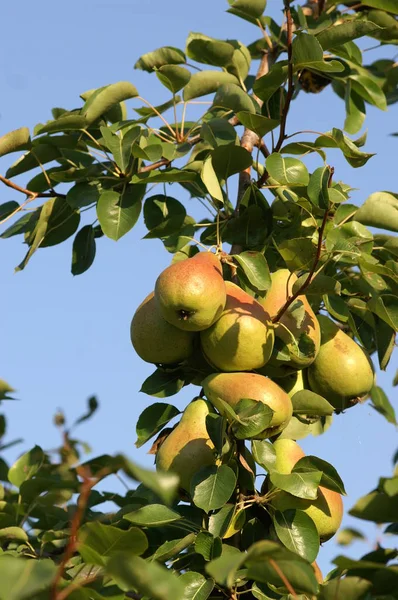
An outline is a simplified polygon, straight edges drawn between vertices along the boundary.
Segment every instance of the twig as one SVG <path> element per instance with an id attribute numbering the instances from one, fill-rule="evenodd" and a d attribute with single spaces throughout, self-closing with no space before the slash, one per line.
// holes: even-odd
<path id="1" fill-rule="evenodd" d="M 151 164 L 143 167 L 139 169 L 138 173 L 143 173 L 148 172 L 154 170 L 163 166 L 169 166 L 171 162 L 170 160 L 166 159 L 161 159 Z"/>
<path id="2" fill-rule="evenodd" d="M 296 300 L 298 296 L 302 295 L 311 282 L 313 276 L 319 263 L 322 247 L 323 236 L 329 213 L 329 209 L 326 209 L 323 218 L 321 226 L 318 233 L 318 240 L 316 256 L 313 264 L 306 279 L 302 285 L 293 295 L 288 298 L 286 302 L 272 319 L 272 323 L 277 323 L 292 303 Z M 329 188 L 331 185 L 332 178 L 334 171 L 333 167 L 331 170 L 329 180 Z"/>
<path id="3" fill-rule="evenodd" d="M 38 197 L 38 194 L 20 186 L 11 181 L 11 180 L 7 179 L 1 175 L 0 176 L 0 181 L 4 183 L 7 186 L 15 190 L 24 194 L 32 199 Z"/>
<path id="4" fill-rule="evenodd" d="M 279 152 L 285 139 L 286 123 L 291 101 L 293 96 L 294 89 L 293 80 L 292 46 L 293 24 L 290 7 L 290 0 L 284 0 L 285 10 L 287 21 L 287 42 L 288 64 L 288 86 L 286 98 L 283 110 L 282 112 L 280 129 L 279 138 L 273 151 L 275 152 Z"/>
<path id="5" fill-rule="evenodd" d="M 293 598 L 297 599 L 298 597 L 294 589 L 278 565 L 273 559 L 269 559 L 270 564 L 281 579 L 283 583 L 288 591 L 293 597 Z"/>
<path id="6" fill-rule="evenodd" d="M 84 586 L 88 585 L 98 580 L 98 575 L 91 577 L 87 577 L 86 579 L 71 583 L 71 584 L 58 593 L 57 600 L 65 600 L 70 594 Z"/>

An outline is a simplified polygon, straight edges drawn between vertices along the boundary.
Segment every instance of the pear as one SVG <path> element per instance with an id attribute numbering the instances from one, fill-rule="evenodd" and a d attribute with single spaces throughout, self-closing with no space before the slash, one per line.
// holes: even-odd
<path id="1" fill-rule="evenodd" d="M 271 408 L 274 412 L 273 416 L 268 428 L 255 438 L 262 439 L 275 435 L 284 429 L 292 417 L 292 404 L 288 395 L 276 384 L 271 380 L 258 374 L 237 372 L 238 373 L 216 373 L 211 375 L 202 381 L 202 385 L 206 396 L 222 413 L 222 405 L 216 401 L 219 397 L 233 408 L 242 398 L 248 398 L 262 402 Z"/>
<path id="2" fill-rule="evenodd" d="M 343 410 L 352 406 L 367 395 L 373 386 L 374 380 L 373 368 L 370 359 L 360 346 L 345 333 L 329 318 L 322 315 L 318 317 L 322 334 L 320 350 L 315 361 L 308 369 L 308 377 L 311 390 L 325 398 L 338 410 Z"/>
<path id="3" fill-rule="evenodd" d="M 189 331 L 200 331 L 208 328 L 219 318 L 224 308 L 226 300 L 226 290 L 220 260 L 213 254 L 209 252 L 197 253 L 194 257 L 173 264 L 164 270 L 158 277 L 155 287 L 155 299 L 162 315 L 166 321 L 178 328 Z"/>
<path id="4" fill-rule="evenodd" d="M 141 359 L 147 362 L 157 364 L 175 364 L 183 361 L 190 357 L 194 349 L 194 340 L 195 336 L 194 332 L 184 331 L 173 326 L 163 319 L 158 309 L 152 292 L 145 299 L 136 310 L 131 323 L 130 332 L 132 345 Z"/>
<path id="5" fill-rule="evenodd" d="M 335 535 L 341 524 L 343 516 L 343 505 L 341 495 L 336 492 L 320 486 L 318 489 L 318 496 L 316 500 L 308 500 L 296 497 L 284 491 L 280 491 L 271 501 L 271 505 L 277 510 L 282 511 L 293 509 L 302 510 L 313 520 L 319 534 L 321 542 L 327 541 Z M 299 445 L 292 440 L 285 439 L 281 439 L 274 442 L 274 447 L 276 454 L 276 458 L 275 469 L 279 472 L 285 474 L 289 474 L 295 465 L 305 454 Z"/>
<path id="6" fill-rule="evenodd" d="M 242 371 L 250 371 L 264 366 L 270 358 L 272 352 L 274 337 L 273 327 L 266 312 L 258 302 L 236 285 L 230 282 L 225 282 L 227 293 L 227 300 L 225 308 L 222 314 L 215 324 L 201 333 L 201 342 L 203 351 L 207 359 L 218 369 L 229 372 Z"/>
<path id="7" fill-rule="evenodd" d="M 322 572 L 319 566 L 315 560 L 312 564 L 313 570 L 314 568 L 315 577 L 318 583 L 321 584 L 323 583 L 324 579 Z"/>
<path id="8" fill-rule="evenodd" d="M 189 492 L 191 480 L 194 474 L 204 467 L 214 465 L 216 461 L 214 446 L 207 432 L 206 425 L 206 417 L 210 412 L 208 403 L 201 398 L 190 402 L 185 410 L 180 421 L 159 448 L 156 457 L 156 468 L 160 471 L 172 472 L 178 475 L 180 479 L 180 487 Z"/>
<path id="9" fill-rule="evenodd" d="M 316 317 L 305 295 L 299 295 L 276 324 L 275 335 L 282 340 L 289 350 L 290 360 L 285 363 L 296 368 L 304 368 L 309 366 L 314 360 L 319 350 L 320 344 L 320 328 Z M 271 275 L 272 284 L 265 297 L 258 300 L 273 319 L 289 297 L 293 295 L 292 288 L 298 277 L 287 269 L 281 269 Z M 297 346 L 310 348 L 299 356 L 297 350 Z"/>
<path id="10" fill-rule="evenodd" d="M 291 399 L 297 391 L 301 391 L 305 389 L 306 377 L 305 371 L 301 370 L 288 374 L 282 378 L 278 378 L 276 382 L 286 391 Z"/>

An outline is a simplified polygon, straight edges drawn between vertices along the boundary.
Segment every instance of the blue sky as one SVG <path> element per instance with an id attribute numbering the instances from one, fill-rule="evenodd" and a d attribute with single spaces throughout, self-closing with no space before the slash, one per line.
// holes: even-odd
<path id="1" fill-rule="evenodd" d="M 25 251 L 20 237 L 1 241 L 0 274 L 2 285 L 2 319 L 0 343 L 1 376 L 17 389 L 20 402 L 2 405 L 9 419 L 8 439 L 24 437 L 24 450 L 39 442 L 52 449 L 59 443 L 59 434 L 52 425 L 52 418 L 58 407 L 62 407 L 71 422 L 84 411 L 88 395 L 97 394 L 101 408 L 94 418 L 75 432 L 89 442 L 95 454 L 123 452 L 141 464 L 149 466 L 154 460 L 146 454 L 148 447 L 135 450 L 135 423 L 140 412 L 153 401 L 150 397 L 139 393 L 140 385 L 153 369 L 135 356 L 129 340 L 129 323 L 136 307 L 152 288 L 158 274 L 169 262 L 171 257 L 157 240 L 143 240 L 145 229 L 141 220 L 135 228 L 117 243 L 105 238 L 98 240 L 96 261 L 86 274 L 73 278 L 70 272 L 72 239 L 55 248 L 39 250 L 23 273 L 13 274 Z M 186 36 L 191 29 L 219 38 L 237 38 L 247 44 L 259 37 L 254 27 L 226 13 L 227 1 L 203 0 L 199 3 L 181 0 L 159 1 L 94 2 L 90 0 L 69 0 L 67 7 L 43 0 L 39 3 L 8 3 L 2 8 L 3 28 L 0 44 L 0 135 L 23 125 L 31 127 L 50 118 L 50 109 L 55 106 L 71 108 L 79 105 L 79 94 L 86 90 L 122 80 L 131 80 L 142 95 L 156 104 L 167 98 L 156 77 L 132 69 L 136 59 L 142 54 L 163 45 L 172 45 L 183 48 Z M 358 497 L 372 489 L 380 475 L 388 476 L 391 471 L 391 457 L 397 446 L 396 430 L 366 403 L 337 417 L 331 429 L 322 437 L 305 439 L 302 443 L 303 449 L 333 463 L 345 481 L 348 494 L 344 504 L 348 510 Z M 388 135 L 396 129 L 397 105 L 384 112 L 369 107 L 366 125 L 369 129 L 366 151 L 378 153 L 363 169 L 353 170 L 336 151 L 330 151 L 329 160 L 336 168 L 335 177 L 360 190 L 352 194 L 352 201 L 360 203 L 372 192 L 380 190 L 398 191 L 396 183 L 397 140 Z M 294 103 L 288 123 L 288 133 L 305 129 L 324 131 L 344 124 L 344 104 L 328 89 L 320 95 L 301 95 Z M 369 534 L 369 545 L 355 545 L 347 551 L 353 556 L 371 549 L 378 531 L 347 516 L 343 524 L 360 528 Z M 326 573 L 332 558 L 341 552 L 332 539 L 320 552 L 319 563 Z M 388 374 L 378 374 L 378 380 L 393 401 L 391 382 L 397 363 L 396 359 Z M 189 388 L 170 400 L 181 410 L 199 388 Z M 24 198 L 3 186 L 0 190 L 0 203 Z M 204 215 L 193 200 L 187 200 L 187 211 L 196 216 Z M 269 0 L 272 13 L 276 17 L 282 5 L 280 0 Z M 4 173 L 15 156 L 0 159 L 0 173 Z M 9 451 L 10 460 L 16 457 L 21 447 Z M 365 56 L 374 60 L 381 53 L 370 52 Z M 118 490 L 118 482 L 109 480 L 109 485 Z M 178 198 L 185 199 L 178 190 L 172 190 Z M 23 177 L 18 180 L 21 186 L 29 180 Z"/>

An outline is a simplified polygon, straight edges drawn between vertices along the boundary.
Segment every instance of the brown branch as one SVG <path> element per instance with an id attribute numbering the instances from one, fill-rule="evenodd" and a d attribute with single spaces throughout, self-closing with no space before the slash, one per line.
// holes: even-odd
<path id="1" fill-rule="evenodd" d="M 313 276 L 315 272 L 319 262 L 321 254 L 323 238 L 324 232 L 328 217 L 329 213 L 329 209 L 326 209 L 323 218 L 321 226 L 318 232 L 318 240 L 316 256 L 313 264 L 305 281 L 300 287 L 292 296 L 288 298 L 286 302 L 272 319 L 272 323 L 277 323 L 283 315 L 291 305 L 298 297 L 298 296 L 302 295 L 311 282 Z M 330 172 L 329 183 L 329 187 L 331 186 L 333 173 L 334 173 L 334 168 L 332 167 Z"/>
<path id="2" fill-rule="evenodd" d="M 170 160 L 166 159 L 161 159 L 151 164 L 143 167 L 139 169 L 138 173 L 145 173 L 154 170 L 163 166 L 169 166 L 171 162 Z"/>
<path id="3" fill-rule="evenodd" d="M 7 179 L 1 175 L 0 176 L 0 181 L 4 183 L 6 186 L 11 188 L 26 195 L 27 196 L 33 199 L 39 196 L 38 195 L 38 194 L 20 186 L 11 181 L 11 180 Z"/>
<path id="4" fill-rule="evenodd" d="M 279 138 L 273 151 L 275 152 L 279 152 L 285 139 L 286 133 L 286 123 L 291 101 L 293 96 L 294 89 L 293 80 L 292 44 L 293 30 L 293 21 L 290 8 L 290 0 L 284 0 L 285 10 L 287 22 L 287 42 L 288 64 L 288 87 L 285 102 L 282 113 Z"/>
<path id="5" fill-rule="evenodd" d="M 293 597 L 293 598 L 297 599 L 298 597 L 294 589 L 285 575 L 278 565 L 273 559 L 269 559 L 270 564 L 281 579 L 283 583 L 288 591 Z"/>

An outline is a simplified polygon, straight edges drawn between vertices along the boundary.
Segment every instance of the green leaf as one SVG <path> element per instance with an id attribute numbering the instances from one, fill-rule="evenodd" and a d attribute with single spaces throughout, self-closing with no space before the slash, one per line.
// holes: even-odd
<path id="1" fill-rule="evenodd" d="M 224 587 L 232 588 L 236 580 L 236 573 L 244 561 L 245 555 L 234 548 L 229 551 L 224 553 L 219 557 L 206 564 L 205 570 L 218 584 Z"/>
<path id="2" fill-rule="evenodd" d="M 313 205 L 319 208 L 326 209 L 329 207 L 329 183 L 331 172 L 330 167 L 324 166 L 316 169 L 310 177 L 310 180 L 307 189 L 308 196 Z"/>
<path id="3" fill-rule="evenodd" d="M 110 525 L 106 525 L 99 522 L 86 523 L 79 529 L 78 536 L 78 552 L 86 563 L 104 566 L 110 557 L 122 551 L 128 551 L 136 555 L 141 555 L 148 549 L 148 542 L 145 533 L 140 529 L 133 527 L 126 531 L 122 530 Z"/>
<path id="4" fill-rule="evenodd" d="M 113 155 L 114 160 L 122 172 L 125 173 L 128 171 L 133 155 L 133 151 L 136 146 L 132 147 L 140 136 L 142 130 L 138 127 L 132 127 L 126 131 L 123 131 L 124 135 L 122 136 L 121 132 L 114 133 L 109 126 L 102 126 L 100 129 L 102 136 L 101 145 L 105 146 Z M 148 152 L 148 148 L 153 148 L 149 145 L 146 149 L 141 149 L 144 155 L 144 158 L 147 158 Z M 155 161 L 161 157 L 161 150 L 159 150 L 154 158 Z M 160 145 L 153 145 L 156 149 L 161 148 Z"/>
<path id="5" fill-rule="evenodd" d="M 210 516 L 208 529 L 211 534 L 216 537 L 223 537 L 227 531 L 233 520 L 236 513 L 236 508 L 235 504 L 231 504 L 227 503 L 217 512 L 214 513 Z"/>
<path id="6" fill-rule="evenodd" d="M 134 590 L 143 595 L 148 597 L 152 600 L 183 600 L 184 587 L 177 577 L 169 570 L 155 562 L 148 562 L 141 558 L 133 555 L 126 552 L 115 556 L 111 558 L 106 567 L 106 571 L 124 591 Z"/>
<path id="7" fill-rule="evenodd" d="M 282 512 L 276 511 L 272 519 L 276 534 L 285 547 L 311 562 L 315 560 L 319 551 L 319 536 L 314 522 L 305 512 L 298 510 L 289 510 Z"/>
<path id="8" fill-rule="evenodd" d="M 253 19 L 259 19 L 262 15 L 265 9 L 266 5 L 266 0 L 227 0 L 232 8 L 226 11 L 235 14 L 243 14 Z"/>
<path id="9" fill-rule="evenodd" d="M 8 479 L 10 483 L 19 488 L 23 482 L 34 476 L 39 470 L 43 464 L 45 457 L 42 449 L 36 445 L 33 449 L 23 455 L 13 464 L 8 473 Z"/>
<path id="10" fill-rule="evenodd" d="M 236 81 L 232 82 L 227 82 L 215 89 L 217 92 L 213 100 L 213 106 L 229 109 L 236 113 L 243 111 L 250 114 L 255 113 L 255 108 L 253 102 L 246 92 L 239 86 Z"/>
<path id="11" fill-rule="evenodd" d="M 155 552 L 151 557 L 151 560 L 155 560 L 159 562 L 164 563 L 177 556 L 184 550 L 193 544 L 196 537 L 196 533 L 191 533 L 183 538 L 176 540 L 167 541 L 157 548 Z"/>
<path id="12" fill-rule="evenodd" d="M 274 412 L 271 408 L 262 402 L 250 399 L 242 399 L 235 407 L 235 411 L 237 415 L 237 421 L 233 422 L 232 429 L 234 434 L 237 439 L 248 439 L 256 437 L 263 433 L 270 425 Z"/>
<path id="13" fill-rule="evenodd" d="M 72 262 L 71 271 L 73 275 L 80 275 L 90 268 L 95 258 L 96 250 L 95 233 L 94 228 L 90 225 L 85 225 L 76 235 L 73 243 L 72 256 Z"/>
<path id="14" fill-rule="evenodd" d="M 134 85 L 127 81 L 123 81 L 100 88 L 90 95 L 82 109 L 82 113 L 85 117 L 89 125 L 95 121 L 115 105 L 125 100 L 138 96 L 138 92 Z"/>
<path id="15" fill-rule="evenodd" d="M 395 347 L 395 341 L 396 333 L 395 329 L 391 327 L 384 321 L 378 318 L 377 321 L 377 325 L 375 328 L 376 341 L 379 364 L 381 370 L 386 370 L 390 360 Z"/>
<path id="16" fill-rule="evenodd" d="M 188 84 L 185 86 L 183 94 L 184 100 L 186 102 L 195 98 L 216 92 L 221 85 L 229 83 L 238 83 L 236 77 L 228 73 L 220 71 L 207 70 L 199 72 L 193 74 Z"/>
<path id="17" fill-rule="evenodd" d="M 334 491 L 340 494 L 346 495 L 344 484 L 334 467 L 329 463 L 315 456 L 308 455 L 298 460 L 293 469 L 292 472 L 303 472 L 307 473 L 311 471 L 322 472 L 322 476 L 320 482 L 321 486 Z"/>
<path id="18" fill-rule="evenodd" d="M 36 135 L 40 135 L 46 133 L 52 133 L 70 131 L 86 129 L 88 123 L 86 117 L 78 113 L 73 113 L 59 118 L 55 120 L 50 121 L 44 125 L 35 130 Z"/>
<path id="19" fill-rule="evenodd" d="M 239 120 L 244 126 L 257 134 L 261 138 L 281 124 L 279 119 L 271 119 L 261 115 L 255 114 L 249 112 L 241 111 L 236 115 Z"/>
<path id="20" fill-rule="evenodd" d="M 391 497 L 384 493 L 376 491 L 374 491 L 359 499 L 354 506 L 349 512 L 349 514 L 360 519 L 370 521 L 377 523 L 386 523 L 398 521 L 398 503 L 396 497 Z"/>
<path id="21" fill-rule="evenodd" d="M 398 198 L 387 192 L 374 192 L 366 200 L 363 205 L 359 208 L 355 214 L 354 219 L 362 224 L 371 226 L 396 232 L 398 232 Z"/>
<path id="22" fill-rule="evenodd" d="M 183 224 L 186 217 L 186 211 L 183 205 L 177 200 L 169 196 L 158 194 L 145 199 L 143 212 L 145 224 L 149 231 L 145 237 L 146 239 L 155 238 L 163 238 L 179 232 Z"/>
<path id="23" fill-rule="evenodd" d="M 197 179 L 196 173 L 188 170 L 189 164 L 187 170 L 181 169 L 170 168 L 166 170 L 153 170 L 149 172 L 136 174 L 131 179 L 131 183 L 159 183 L 189 182 L 194 181 Z"/>
<path id="24" fill-rule="evenodd" d="M 266 158 L 266 168 L 270 176 L 278 183 L 282 185 L 286 185 L 307 186 L 309 183 L 309 173 L 304 163 L 297 159 L 293 158 L 283 158 L 280 153 L 274 153 Z"/>
<path id="25" fill-rule="evenodd" d="M 148 527 L 160 527 L 169 523 L 171 523 L 181 519 L 181 515 L 165 506 L 160 504 L 149 504 L 151 505 L 144 506 L 132 512 L 123 515 L 123 518 L 136 525 Z"/>
<path id="26" fill-rule="evenodd" d="M 384 92 L 374 80 L 364 75 L 356 74 L 351 74 L 350 79 L 353 90 L 368 103 L 377 107 L 382 110 L 387 110 L 387 101 Z"/>
<path id="27" fill-rule="evenodd" d="M 395 14 L 398 14 L 398 8 L 395 2 L 395 0 L 363 0 L 362 4 L 371 7 Z"/>
<path id="28" fill-rule="evenodd" d="M 133 68 L 150 72 L 165 65 L 183 64 L 186 63 L 186 58 L 184 52 L 176 47 L 166 46 L 145 54 L 138 59 Z"/>
<path id="29" fill-rule="evenodd" d="M 288 65 L 284 62 L 282 63 L 277 63 L 272 66 L 269 72 L 256 80 L 253 86 L 253 90 L 256 95 L 266 103 L 287 80 L 288 74 Z"/>
<path id="30" fill-rule="evenodd" d="M 12 541 L 21 542 L 28 542 L 28 536 L 25 530 L 20 527 L 9 526 L 11 527 L 0 528 L 0 540 Z"/>
<path id="31" fill-rule="evenodd" d="M 214 168 L 211 155 L 203 161 L 203 165 L 200 176 L 209 194 L 216 200 L 217 200 L 223 204 L 224 200 L 223 193 Z"/>
<path id="32" fill-rule="evenodd" d="M 180 413 L 178 409 L 172 405 L 164 403 L 154 403 L 145 409 L 139 416 L 136 427 L 137 439 L 135 444 L 137 448 L 141 447 L 144 444 L 157 433 L 172 419 Z"/>
<path id="33" fill-rule="evenodd" d="M 338 25 L 333 24 L 333 25 L 321 30 L 316 36 L 317 41 L 321 44 L 323 50 L 328 50 L 339 46 L 353 40 L 373 33 L 381 29 L 372 22 L 359 19 L 346 21 Z"/>
<path id="34" fill-rule="evenodd" d="M 361 152 L 351 139 L 345 136 L 341 130 L 333 128 L 332 132 L 319 137 L 315 141 L 316 146 L 323 147 L 340 148 L 347 161 L 352 167 L 357 168 L 364 166 L 367 162 L 375 154 Z"/>
<path id="35" fill-rule="evenodd" d="M 195 542 L 195 552 L 203 556 L 206 561 L 209 561 L 214 559 L 221 555 L 222 547 L 222 543 L 220 537 L 214 537 L 210 532 L 206 531 L 200 531 L 197 535 Z"/>
<path id="36" fill-rule="evenodd" d="M 160 369 L 156 369 L 143 383 L 140 391 L 149 395 L 161 398 L 172 396 L 181 390 L 184 384 L 184 379 L 181 379 L 181 372 L 165 372 Z"/>
<path id="37" fill-rule="evenodd" d="M 112 240 L 117 241 L 124 235 L 133 228 L 139 217 L 141 210 L 141 201 L 145 192 L 145 187 L 138 185 L 128 185 L 122 193 L 109 190 L 103 192 L 100 196 L 97 206 L 97 216 L 104 234 Z"/>
<path id="38" fill-rule="evenodd" d="M 254 291 L 262 292 L 268 290 L 271 285 L 271 280 L 269 267 L 264 255 L 260 252 L 254 251 L 245 251 L 241 253 L 234 255 L 234 260 L 239 264 L 251 286 Z"/>
<path id="39" fill-rule="evenodd" d="M 56 245 L 64 241 L 74 234 L 78 227 L 80 222 L 80 214 L 69 206 L 63 198 L 53 198 L 46 203 L 50 212 L 48 219 L 46 231 L 40 245 L 42 248 Z"/>
<path id="40" fill-rule="evenodd" d="M 13 152 L 18 151 L 26 150 L 30 148 L 31 144 L 30 133 L 28 127 L 23 127 L 16 130 L 14 130 L 0 137 L 0 157 Z"/>
<path id="41" fill-rule="evenodd" d="M 218 455 L 221 455 L 224 443 L 225 432 L 226 426 L 225 418 L 220 415 L 212 413 L 209 413 L 206 417 L 206 428 L 210 438 L 214 445 L 216 451 Z"/>
<path id="42" fill-rule="evenodd" d="M 337 295 L 341 295 L 341 285 L 339 281 L 332 277 L 320 273 L 314 277 L 311 282 L 305 290 L 305 296 L 316 296 L 327 293 L 332 293 Z M 302 286 L 308 277 L 308 272 L 299 277 L 297 281 L 293 285 L 292 292 L 293 294 L 300 290 Z"/>
<path id="43" fill-rule="evenodd" d="M 276 455 L 274 447 L 271 442 L 264 440 L 253 440 L 251 443 L 252 453 L 255 461 L 267 471 L 269 472 L 275 469 L 276 459 Z"/>
<path id="44" fill-rule="evenodd" d="M 234 50 L 234 48 L 230 43 L 212 38 L 200 33 L 191 32 L 188 36 L 186 44 L 186 53 L 188 57 L 200 63 L 220 67 L 226 66 L 231 62 Z"/>
<path id="45" fill-rule="evenodd" d="M 332 60 L 327 62 L 323 60 L 323 50 L 321 45 L 314 35 L 299 33 L 293 41 L 292 48 L 292 55 L 295 72 L 306 68 L 313 69 L 317 71 L 326 72 L 340 72 L 344 70 L 343 66 L 340 61 Z"/>
<path id="46" fill-rule="evenodd" d="M 225 464 L 218 467 L 216 466 L 205 467 L 193 476 L 191 483 L 191 494 L 194 503 L 198 508 L 202 508 L 206 512 L 220 508 L 227 502 L 235 489 L 236 481 L 236 477 L 233 470 Z"/>
<path id="47" fill-rule="evenodd" d="M 12 214 L 15 210 L 19 208 L 20 205 L 15 201 L 9 201 L 0 205 L 0 221 L 6 218 Z"/>
<path id="48" fill-rule="evenodd" d="M 295 415 L 318 416 L 323 416 L 332 415 L 334 411 L 334 408 L 326 399 L 311 391 L 303 389 L 295 393 L 292 398 L 293 412 Z"/>
<path id="49" fill-rule="evenodd" d="M 57 567 L 51 559 L 39 560 L 25 559 L 4 554 L 0 556 L 0 597 L 5 600 L 31 600 L 37 594 L 48 589 L 55 576 Z"/>
<path id="50" fill-rule="evenodd" d="M 385 417 L 387 421 L 395 425 L 397 425 L 396 415 L 393 407 L 383 389 L 378 386 L 373 386 L 373 387 L 370 393 L 373 408 Z"/>
<path id="51" fill-rule="evenodd" d="M 292 271 L 303 270 L 309 270 L 313 264 L 316 254 L 316 248 L 310 238 L 295 238 L 297 239 L 284 240 L 278 244 L 277 249 L 286 263 L 287 267 Z"/>
<path id="52" fill-rule="evenodd" d="M 336 600 L 339 595 L 346 600 L 365 600 L 372 587 L 372 583 L 364 579 L 358 577 L 346 576 L 343 578 L 338 577 L 330 580 L 321 586 L 320 600 Z"/>
<path id="53" fill-rule="evenodd" d="M 344 546 L 348 546 L 353 542 L 357 540 L 362 540 L 366 541 L 365 536 L 358 530 L 351 528 L 343 528 L 338 531 L 337 536 L 337 544 Z"/>
<path id="54" fill-rule="evenodd" d="M 184 593 L 181 600 L 207 600 L 211 593 L 214 587 L 214 582 L 210 579 L 206 579 L 202 574 L 192 571 L 181 574 L 179 580 L 184 586 Z"/>
<path id="55" fill-rule="evenodd" d="M 191 77 L 191 72 L 187 69 L 183 67 L 176 65 L 165 65 L 156 70 L 156 75 L 163 85 L 167 88 L 174 94 L 181 90 L 189 81 Z"/>
<path id="56" fill-rule="evenodd" d="M 179 479 L 177 475 L 170 473 L 159 473 L 145 469 L 126 459 L 122 456 L 117 456 L 116 459 L 121 462 L 121 467 L 128 476 L 142 483 L 156 494 L 164 502 L 169 505 L 174 499 L 177 493 L 179 481 Z"/>
<path id="57" fill-rule="evenodd" d="M 92 204 L 96 204 L 99 198 L 100 194 L 97 186 L 93 184 L 85 183 L 77 183 L 67 191 L 66 200 L 69 205 L 72 209 L 77 209 L 88 206 Z"/>
<path id="58" fill-rule="evenodd" d="M 367 304 L 368 308 L 384 321 L 392 328 L 396 331 L 398 331 L 398 297 L 390 294 L 386 294 L 377 297 L 373 297 L 369 300 Z"/>
<path id="59" fill-rule="evenodd" d="M 357 133 L 361 128 L 366 117 L 366 109 L 364 101 L 352 88 L 350 80 L 348 80 L 346 88 L 345 98 L 346 116 L 344 124 L 344 128 L 348 133 L 353 134 Z"/>
<path id="60" fill-rule="evenodd" d="M 216 118 L 205 122 L 202 125 L 200 134 L 202 138 L 214 148 L 221 146 L 232 144 L 236 144 L 238 138 L 234 127 L 225 119 Z"/>
<path id="61" fill-rule="evenodd" d="M 212 162 L 213 167 L 219 181 L 221 180 L 225 180 L 229 177 L 246 169 L 252 165 L 252 156 L 246 149 L 240 146 L 232 145 L 218 147 L 211 152 Z"/>
<path id="62" fill-rule="evenodd" d="M 270 480 L 273 485 L 279 489 L 288 492 L 294 496 L 301 498 L 313 500 L 317 499 L 317 492 L 322 476 L 322 471 L 312 471 L 287 474 L 280 474 L 275 471 L 270 473 Z"/>

